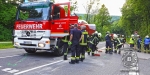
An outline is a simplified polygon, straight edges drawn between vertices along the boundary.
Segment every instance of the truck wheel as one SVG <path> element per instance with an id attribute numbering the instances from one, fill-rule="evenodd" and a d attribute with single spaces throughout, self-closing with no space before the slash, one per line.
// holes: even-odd
<path id="1" fill-rule="evenodd" d="M 28 53 L 36 53 L 37 50 L 35 49 L 26 49 L 24 50 Z"/>
<path id="2" fill-rule="evenodd" d="M 54 50 L 54 55 L 58 56 L 62 56 L 63 54 L 63 45 L 62 47 Z M 58 39 L 57 43 L 57 47 L 60 43 L 61 41 L 61 39 Z"/>

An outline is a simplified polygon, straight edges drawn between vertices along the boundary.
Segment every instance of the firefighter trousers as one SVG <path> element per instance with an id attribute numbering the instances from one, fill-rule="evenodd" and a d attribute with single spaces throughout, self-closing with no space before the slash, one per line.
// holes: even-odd
<path id="1" fill-rule="evenodd" d="M 74 43 L 73 41 L 71 48 L 71 62 L 75 62 L 75 59 L 78 63 L 80 54 L 79 51 L 79 47 L 80 49 L 79 45 L 80 47 L 79 43 Z"/>
<path id="2" fill-rule="evenodd" d="M 94 53 L 96 49 L 96 45 L 92 44 L 91 44 L 92 56 L 94 56 Z"/>
<path id="3" fill-rule="evenodd" d="M 60 48 L 63 47 L 63 51 L 64 55 L 67 55 L 68 51 L 68 42 L 65 42 L 61 41 L 58 47 Z"/>
<path id="4" fill-rule="evenodd" d="M 107 52 L 112 53 L 113 52 L 112 49 L 112 45 L 111 41 L 106 41 L 106 54 Z"/>
<path id="5" fill-rule="evenodd" d="M 87 45 L 80 45 L 80 57 L 81 59 L 85 59 L 85 52 L 87 49 Z"/>

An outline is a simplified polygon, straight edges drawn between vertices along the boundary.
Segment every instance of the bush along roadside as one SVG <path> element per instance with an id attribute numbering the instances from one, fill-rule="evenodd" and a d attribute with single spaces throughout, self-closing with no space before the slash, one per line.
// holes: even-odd
<path id="1" fill-rule="evenodd" d="M 10 48 L 14 48 L 12 43 L 0 43 L 0 49 L 5 49 Z"/>

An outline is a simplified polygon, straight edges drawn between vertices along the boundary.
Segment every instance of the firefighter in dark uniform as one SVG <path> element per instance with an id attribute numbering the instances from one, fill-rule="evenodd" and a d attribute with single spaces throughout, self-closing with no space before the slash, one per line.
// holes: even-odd
<path id="1" fill-rule="evenodd" d="M 89 35 L 88 37 L 88 32 L 86 30 L 86 26 L 81 26 L 81 30 L 82 34 L 80 41 L 80 61 L 81 59 L 82 63 L 85 58 L 85 52 L 87 49 L 87 45 L 88 39 Z"/>
<path id="2" fill-rule="evenodd" d="M 106 52 L 104 53 L 108 53 L 108 51 L 111 55 L 113 51 L 112 49 L 112 45 L 110 33 L 108 30 L 106 33 L 105 39 L 106 41 Z"/>
<path id="3" fill-rule="evenodd" d="M 116 34 L 113 35 L 114 39 L 114 50 L 115 48 L 114 53 L 117 53 L 117 49 L 118 51 L 119 49 L 118 54 L 122 53 L 121 52 L 120 48 L 121 48 L 123 43 L 121 43 L 121 41 Z"/>
<path id="4" fill-rule="evenodd" d="M 75 23 L 74 28 L 71 32 L 70 35 L 70 39 L 68 43 L 69 45 L 72 44 L 71 47 L 71 61 L 68 63 L 72 64 L 79 63 L 79 45 L 81 37 L 82 34 L 80 30 L 79 31 L 77 27 L 79 26 L 76 24 Z"/>
<path id="5" fill-rule="evenodd" d="M 67 60 L 68 49 L 69 47 L 68 43 L 70 36 L 68 36 L 70 35 L 63 37 L 60 42 L 58 46 L 55 47 L 58 49 L 63 47 L 64 60 Z M 71 29 L 73 29 L 73 25 L 71 25 L 70 28 Z M 70 30 L 70 31 L 71 31 L 72 30 Z"/>
<path id="6" fill-rule="evenodd" d="M 95 33 L 91 36 L 90 41 L 91 46 L 90 44 L 91 47 L 90 47 L 92 51 L 92 56 L 94 56 L 94 53 L 97 48 L 98 47 L 96 47 L 99 42 L 98 34 L 96 33 Z"/>
<path id="7" fill-rule="evenodd" d="M 63 46 L 64 59 L 65 60 L 67 60 L 68 48 L 69 35 L 64 37 L 61 39 L 61 41 L 59 47 L 60 48 Z"/>

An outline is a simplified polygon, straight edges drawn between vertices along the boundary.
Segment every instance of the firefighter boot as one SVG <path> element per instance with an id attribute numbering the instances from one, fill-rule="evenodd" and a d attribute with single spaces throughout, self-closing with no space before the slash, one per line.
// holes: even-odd
<path id="1" fill-rule="evenodd" d="M 79 59 L 76 59 L 75 62 L 78 63 L 79 63 Z"/>
<path id="2" fill-rule="evenodd" d="M 117 50 L 115 50 L 114 53 L 117 53 Z"/>
<path id="3" fill-rule="evenodd" d="M 80 58 L 80 60 L 82 63 L 84 59 L 82 58 Z"/>
<path id="4" fill-rule="evenodd" d="M 94 53 L 92 53 L 92 56 L 94 56 Z"/>
<path id="5" fill-rule="evenodd" d="M 109 54 L 113 54 L 112 51 L 112 49 L 109 49 Z"/>
<path id="6" fill-rule="evenodd" d="M 108 50 L 106 49 L 105 53 L 108 53 Z"/>
<path id="7" fill-rule="evenodd" d="M 118 54 L 121 54 L 121 51 L 119 50 Z"/>
<path id="8" fill-rule="evenodd" d="M 72 60 L 68 63 L 72 64 L 75 64 L 75 60 Z"/>
<path id="9" fill-rule="evenodd" d="M 64 55 L 64 60 L 67 60 L 67 55 Z"/>
<path id="10" fill-rule="evenodd" d="M 88 52 L 88 55 L 90 55 L 90 52 Z"/>

